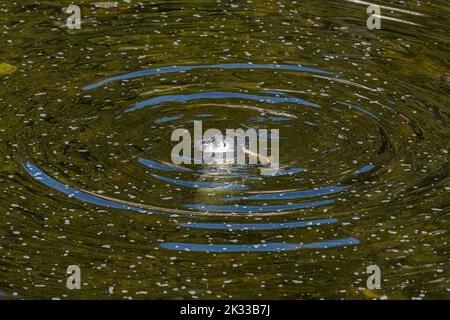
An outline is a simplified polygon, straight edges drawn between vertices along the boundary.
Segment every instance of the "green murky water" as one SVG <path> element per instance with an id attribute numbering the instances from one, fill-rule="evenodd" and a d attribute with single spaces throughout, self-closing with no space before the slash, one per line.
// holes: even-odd
<path id="1" fill-rule="evenodd" d="M 3 1 L 0 5 L 0 209 L 0 298 L 186 299 L 241 298 L 293 299 L 449 298 L 449 170 L 448 157 L 450 128 L 449 9 L 447 1 L 381 1 L 381 30 L 367 30 L 367 2 L 353 0 L 255 1 L 120 1 L 116 7 L 81 0 L 81 29 L 67 30 L 64 9 L 70 2 L 44 1 Z M 235 166 L 227 169 L 195 165 L 175 166 L 171 161 L 171 133 L 178 128 L 192 129 L 194 121 L 203 120 L 203 128 L 237 128 L 278 129 L 281 169 L 271 176 L 259 175 L 257 166 Z M 381 270 L 381 290 L 366 289 L 366 266 L 377 265 Z M 67 266 L 78 265 L 81 270 L 81 290 L 66 289 Z"/>

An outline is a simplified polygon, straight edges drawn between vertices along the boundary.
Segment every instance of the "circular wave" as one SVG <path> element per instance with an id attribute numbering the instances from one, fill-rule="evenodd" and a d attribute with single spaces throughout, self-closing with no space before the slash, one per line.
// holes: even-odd
<path id="1" fill-rule="evenodd" d="M 269 226 L 280 225 L 276 221 L 248 224 L 215 222 L 218 217 L 246 216 L 253 218 L 283 215 L 287 228 L 326 224 L 349 211 L 342 208 L 361 208 L 359 198 L 362 191 L 370 194 L 370 180 L 391 170 L 401 152 L 405 126 L 418 141 L 422 136 L 421 130 L 413 120 L 387 102 L 383 103 L 366 97 L 367 106 L 353 101 L 343 94 L 347 90 L 362 90 L 375 97 L 379 91 L 344 79 L 344 75 L 323 70 L 291 65 L 245 64 L 208 65 L 154 68 L 111 77 L 81 88 L 90 94 L 84 96 L 98 112 L 84 130 L 73 129 L 77 133 L 66 135 L 65 140 L 50 146 L 46 152 L 57 154 L 79 154 L 76 162 L 88 167 L 80 171 L 76 176 L 87 174 L 88 183 L 64 183 L 50 172 L 43 170 L 30 159 L 24 162 L 24 168 L 32 177 L 49 187 L 78 200 L 95 206 L 146 213 L 164 213 L 194 217 L 206 216 L 211 222 L 177 224 L 186 228 L 263 230 Z M 192 129 L 193 123 L 201 120 L 205 128 L 219 128 L 224 132 L 229 128 L 279 129 L 279 136 L 268 137 L 279 141 L 280 169 L 271 175 L 259 175 L 258 165 L 237 165 L 224 167 L 211 165 L 175 165 L 171 160 L 171 133 L 178 128 Z M 312 247 L 351 245 L 359 243 L 356 238 L 349 237 L 307 244 L 230 245 L 210 244 L 206 246 L 173 242 L 163 244 L 162 248 L 193 251 L 249 251 L 291 250 Z M 253 84 L 228 82 L 236 88 L 226 88 L 211 81 L 199 80 L 206 70 L 214 80 L 227 73 L 245 78 L 245 74 L 260 72 L 261 82 Z M 148 91 L 141 87 L 148 78 L 174 77 L 172 83 L 184 82 L 164 90 L 158 88 Z M 284 83 L 280 80 L 286 72 L 295 73 L 303 89 L 289 89 L 293 82 Z M 100 111 L 106 105 L 112 105 L 115 111 L 105 114 Z M 73 180 L 75 168 L 65 175 Z M 133 95 L 135 102 L 130 106 L 128 94 Z M 126 190 L 128 199 L 124 198 L 118 190 Z M 125 96 L 122 102 L 117 96 Z M 158 79 L 167 83 L 167 78 Z"/>

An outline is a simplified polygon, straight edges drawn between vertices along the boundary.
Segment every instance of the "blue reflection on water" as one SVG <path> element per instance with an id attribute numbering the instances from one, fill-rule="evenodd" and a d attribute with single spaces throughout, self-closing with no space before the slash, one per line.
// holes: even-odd
<path id="1" fill-rule="evenodd" d="M 212 117 L 214 115 L 212 114 L 198 114 L 195 116 L 202 118 Z"/>
<path id="2" fill-rule="evenodd" d="M 303 168 L 291 168 L 289 169 L 280 169 L 272 173 L 268 174 L 264 174 L 265 177 L 277 176 L 290 175 L 297 173 L 300 173 L 305 171 L 305 169 Z"/>
<path id="3" fill-rule="evenodd" d="M 379 117 L 378 117 L 374 114 L 367 110 L 362 108 L 349 103 L 345 103 L 341 102 L 341 104 L 345 105 L 351 108 L 353 108 L 362 112 L 368 115 L 378 121 L 379 121 Z"/>
<path id="4" fill-rule="evenodd" d="M 329 186 L 310 190 L 305 190 L 282 192 L 270 193 L 258 194 L 249 196 L 235 197 L 231 197 L 226 199 L 227 201 L 246 200 L 276 200 L 281 199 L 285 200 L 294 199 L 308 198 L 326 195 L 337 193 L 346 190 L 352 186 Z"/>
<path id="5" fill-rule="evenodd" d="M 155 120 L 154 122 L 155 124 L 159 124 L 169 122 L 175 120 L 181 119 L 183 117 L 181 116 L 166 116 L 168 117 L 163 117 Z"/>
<path id="6" fill-rule="evenodd" d="M 265 121 L 271 122 L 288 121 L 290 121 L 294 119 L 290 117 L 286 117 L 278 116 L 279 117 L 273 116 L 262 116 L 252 119 L 253 122 L 267 122 Z"/>
<path id="7" fill-rule="evenodd" d="M 186 168 L 173 166 L 156 162 L 148 159 L 142 158 L 138 158 L 138 162 L 150 168 L 159 170 L 177 172 L 193 172 L 193 170 Z"/>
<path id="8" fill-rule="evenodd" d="M 338 247 L 350 245 L 356 245 L 361 242 L 357 239 L 349 237 L 341 239 L 316 242 L 307 244 L 299 243 L 275 243 L 253 244 L 246 244 L 242 245 L 232 244 L 203 244 L 185 243 L 169 242 L 160 244 L 160 247 L 171 250 L 201 252 L 214 252 L 218 253 L 231 252 L 259 252 L 282 251 L 286 251 L 304 249 L 317 249 Z"/>
<path id="9" fill-rule="evenodd" d="M 286 95 L 286 92 L 283 92 L 271 90 L 264 89 L 266 90 L 260 90 L 261 93 L 266 93 L 276 95 Z"/>
<path id="10" fill-rule="evenodd" d="M 289 210 L 298 209 L 308 208 L 312 207 L 325 205 L 330 204 L 334 202 L 334 200 L 319 200 L 317 201 L 300 203 L 296 203 L 280 205 L 269 205 L 265 206 L 261 205 L 250 206 L 238 205 L 239 206 L 231 205 L 217 205 L 195 204 L 189 204 L 185 206 L 188 208 L 194 210 L 206 211 L 219 212 L 233 212 L 237 213 L 260 212 L 272 212 Z"/>
<path id="11" fill-rule="evenodd" d="M 130 73 L 107 78 L 99 82 L 83 87 L 82 90 L 89 90 L 97 88 L 113 81 L 117 81 L 136 78 L 144 76 L 182 72 L 197 69 L 264 69 L 287 70 L 324 74 L 337 74 L 332 72 L 318 69 L 292 65 L 255 64 L 234 63 L 236 64 L 221 64 L 205 65 L 183 66 L 173 66 L 157 68 L 148 69 Z"/>
<path id="12" fill-rule="evenodd" d="M 359 174 L 371 171 L 373 169 L 376 167 L 374 164 L 370 163 L 354 171 L 353 174 Z"/>
<path id="13" fill-rule="evenodd" d="M 300 228 L 314 226 L 318 226 L 337 222 L 337 219 L 332 218 L 328 219 L 310 220 L 302 221 L 279 223 L 267 223 L 245 224 L 214 223 L 186 222 L 188 223 L 177 223 L 179 226 L 191 228 L 211 229 L 230 230 L 244 231 L 245 230 L 270 230 L 292 228 Z"/>
<path id="14" fill-rule="evenodd" d="M 299 98 L 277 97 L 248 94 L 233 92 L 212 91 L 214 92 L 204 92 L 188 94 L 170 95 L 154 97 L 147 100 L 136 103 L 133 107 L 126 109 L 125 112 L 129 112 L 137 110 L 143 108 L 147 106 L 154 106 L 164 102 L 185 102 L 193 100 L 202 99 L 224 99 L 235 98 L 247 100 L 253 100 L 268 103 L 291 103 L 309 106 L 311 107 L 320 108 L 320 106 L 314 103 Z"/>
<path id="15" fill-rule="evenodd" d="M 75 199 L 95 205 L 111 208 L 127 210 L 143 213 L 149 212 L 144 209 L 132 206 L 126 205 L 112 201 L 103 199 L 83 192 L 69 186 L 61 183 L 50 177 L 33 164 L 29 162 L 25 162 L 23 165 L 25 169 L 34 179 L 51 188 L 65 194 L 71 198 L 75 198 Z"/>

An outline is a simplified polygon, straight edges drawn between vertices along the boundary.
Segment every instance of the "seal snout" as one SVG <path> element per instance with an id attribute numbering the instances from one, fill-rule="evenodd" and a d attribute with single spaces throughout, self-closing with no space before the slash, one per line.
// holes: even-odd
<path id="1" fill-rule="evenodd" d="M 220 153 L 229 152 L 232 147 L 231 143 L 219 135 L 215 135 L 206 139 L 200 140 L 197 145 L 198 149 L 205 152 L 215 152 Z"/>

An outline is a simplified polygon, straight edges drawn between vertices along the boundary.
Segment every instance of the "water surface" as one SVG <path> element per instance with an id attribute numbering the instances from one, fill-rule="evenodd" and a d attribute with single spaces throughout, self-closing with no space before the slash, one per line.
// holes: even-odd
<path id="1" fill-rule="evenodd" d="M 99 9 L 92 1 L 80 1 L 82 20 L 81 30 L 68 30 L 64 24 L 68 16 L 61 11 L 70 1 L 3 1 L 0 5 L 1 44 L 0 49 L 0 195 L 0 298 L 229 299 L 368 299 L 375 298 L 408 299 L 450 298 L 449 267 L 449 172 L 448 155 L 450 136 L 449 8 L 447 2 L 378 1 L 383 17 L 381 30 L 367 30 L 366 2 L 353 0 L 253 1 L 120 1 L 117 7 Z M 174 165 L 171 160 L 171 133 L 179 127 L 192 131 L 194 121 L 203 120 L 203 128 L 232 128 L 279 129 L 280 154 L 281 170 L 265 177 L 254 164 L 221 168 L 197 165 Z M 382 289 L 366 290 L 366 267 L 375 264 L 382 269 Z M 66 289 L 66 268 L 77 264 L 82 269 L 82 290 Z"/>

